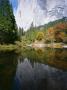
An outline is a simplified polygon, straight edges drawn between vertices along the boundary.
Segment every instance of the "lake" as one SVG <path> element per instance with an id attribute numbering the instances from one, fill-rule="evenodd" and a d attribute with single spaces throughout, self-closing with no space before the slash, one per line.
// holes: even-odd
<path id="1" fill-rule="evenodd" d="M 52 49 L 54 48 L 49 49 L 47 48 L 39 49 L 25 48 L 27 49 L 22 49 L 19 53 L 15 53 L 18 51 L 14 52 L 16 51 L 9 52 L 5 51 L 7 52 L 0 52 L 0 90 L 67 90 L 67 49 Z"/>

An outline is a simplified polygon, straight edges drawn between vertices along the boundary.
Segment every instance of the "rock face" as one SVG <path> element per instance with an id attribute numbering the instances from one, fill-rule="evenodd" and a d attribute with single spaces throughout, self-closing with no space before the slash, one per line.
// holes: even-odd
<path id="1" fill-rule="evenodd" d="M 67 17 L 67 1 L 65 0 L 18 0 L 18 6 L 17 10 L 15 14 L 16 20 L 18 27 L 23 27 L 26 31 L 30 26 L 33 21 L 34 26 L 37 26 L 42 25 L 49 22 L 49 21 L 53 21 L 57 19 L 59 19 L 63 17 Z"/>

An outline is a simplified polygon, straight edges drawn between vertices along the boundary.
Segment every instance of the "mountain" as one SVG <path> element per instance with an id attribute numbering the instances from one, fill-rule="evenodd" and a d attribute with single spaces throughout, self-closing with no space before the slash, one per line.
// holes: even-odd
<path id="1" fill-rule="evenodd" d="M 30 26 L 33 21 L 34 26 L 38 26 L 43 25 L 51 21 L 58 20 L 56 19 L 61 19 L 63 17 L 67 17 L 67 1 L 65 0 L 18 0 L 18 7 L 16 12 L 15 13 L 16 22 L 19 28 L 20 26 L 22 28 L 23 26 L 24 30 L 30 29 L 29 28 Z"/>

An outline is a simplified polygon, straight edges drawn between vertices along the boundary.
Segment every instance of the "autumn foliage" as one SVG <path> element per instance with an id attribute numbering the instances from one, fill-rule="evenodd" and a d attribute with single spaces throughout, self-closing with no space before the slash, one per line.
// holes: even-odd
<path id="1" fill-rule="evenodd" d="M 44 39 L 44 33 L 42 32 L 38 32 L 36 38 L 37 40 L 42 41 L 40 40 Z"/>
<path id="2" fill-rule="evenodd" d="M 67 23 L 60 23 L 54 26 L 55 30 L 62 30 L 67 29 Z"/>
<path id="3" fill-rule="evenodd" d="M 57 42 L 63 42 L 64 38 L 66 35 L 65 35 L 67 31 L 67 23 L 59 23 L 55 25 L 52 27 L 48 28 L 46 35 L 47 35 L 47 39 L 49 40 L 53 40 Z"/>

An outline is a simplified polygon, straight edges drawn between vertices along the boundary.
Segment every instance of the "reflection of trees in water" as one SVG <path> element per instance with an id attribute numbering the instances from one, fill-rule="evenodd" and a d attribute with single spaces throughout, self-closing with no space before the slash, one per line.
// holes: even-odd
<path id="1" fill-rule="evenodd" d="M 50 90 L 51 87 L 51 90 L 66 90 L 67 88 L 66 83 L 67 85 L 67 79 L 66 81 L 67 73 L 67 72 L 66 72 L 62 70 L 67 70 L 67 63 L 65 57 L 67 57 L 66 53 L 67 51 L 62 49 L 40 49 L 32 50 L 34 49 L 29 49 L 24 52 L 22 52 L 22 54 L 20 58 L 22 58 L 19 61 L 16 74 L 16 78 L 18 78 L 18 80 L 20 83 L 20 87 L 24 90 L 43 90 L 45 89 Z M 46 64 L 48 65 L 45 65 Z M 51 66 L 53 67 L 50 67 Z M 53 68 L 54 67 L 56 68 Z"/>
<path id="2" fill-rule="evenodd" d="M 67 54 L 67 51 L 62 49 L 58 49 L 60 50 L 55 50 L 55 59 L 58 60 L 65 60 L 65 57 L 67 57 L 66 52 Z"/>
<path id="3" fill-rule="evenodd" d="M 0 87 L 1 85 L 0 90 L 11 90 L 11 88 L 13 81 L 14 76 L 16 71 L 17 59 L 17 55 L 16 54 L 12 52 L 7 52 L 9 53 L 5 52 L 7 53 L 2 53 L 1 51 L 0 56 Z"/>
<path id="4" fill-rule="evenodd" d="M 43 48 L 41 49 L 29 49 L 24 52 L 23 52 L 21 56 L 24 58 L 27 58 L 32 62 L 30 63 L 37 62 L 53 65 L 52 66 L 58 67 L 63 69 L 67 69 L 67 61 L 66 63 L 67 57 L 67 50 L 63 49 L 52 49 L 44 48 L 46 49 Z"/>
<path id="5" fill-rule="evenodd" d="M 66 62 L 67 58 L 67 51 L 64 49 L 55 49 L 53 57 L 54 57 L 52 61 L 52 58 L 48 63 L 51 65 L 55 66 L 55 67 L 67 70 L 67 60 Z"/>
<path id="6" fill-rule="evenodd" d="M 19 90 L 46 90 L 44 89 L 48 90 L 52 89 L 50 90 L 66 90 L 67 88 L 66 83 L 67 85 L 67 77 L 66 79 L 67 75 L 67 72 L 62 71 L 62 70 L 51 67 L 48 65 L 43 64 L 36 62 L 33 64 L 33 68 L 32 66 L 30 62 L 31 62 L 31 60 L 29 61 L 26 57 L 22 62 L 18 62 L 18 64 L 16 73 L 16 77 L 18 80 L 18 81 L 20 84 L 21 89 Z"/>
<path id="7" fill-rule="evenodd" d="M 43 69 L 43 71 L 44 71 L 48 65 L 54 66 L 54 67 L 67 70 L 67 60 L 66 62 L 67 58 L 67 51 L 66 49 L 62 50 L 64 49 L 49 49 L 45 48 L 47 49 L 39 49 L 33 50 L 35 49 L 29 49 L 23 50 L 21 56 L 20 54 L 19 57 L 18 56 L 18 55 L 17 55 L 13 52 L 8 53 L 6 52 L 7 53 L 2 53 L 1 51 L 0 56 L 0 89 L 6 90 L 10 90 L 11 87 L 13 82 L 16 70 L 17 62 L 18 59 L 19 58 L 21 64 L 21 68 L 22 67 L 22 63 L 24 62 L 30 65 L 31 69 L 31 72 L 36 65 L 37 69 L 41 68 L 42 67 L 45 65 L 45 64 L 49 64 L 47 65 L 46 65 L 44 69 L 43 68 L 42 69 L 39 71 L 42 71 L 42 70 Z M 24 61 L 24 58 L 28 58 L 28 61 Z M 43 82 L 44 78 L 43 80 L 41 79 L 42 80 L 41 83 L 38 84 L 39 87 L 42 82 Z M 40 72 L 41 73 L 37 74 L 39 75 L 42 73 Z M 24 69 L 27 70 L 28 72 L 28 69 Z M 37 73 L 38 70 L 35 72 Z M 25 66 L 24 64 L 24 66 L 23 69 Z M 30 67 L 29 70 L 30 72 Z M 45 81 L 47 84 L 46 80 Z M 28 68 L 27 66 L 26 68 Z M 36 68 L 35 69 L 36 71 Z M 22 72 L 22 69 L 21 70 Z M 48 82 L 48 79 L 47 80 Z"/>

